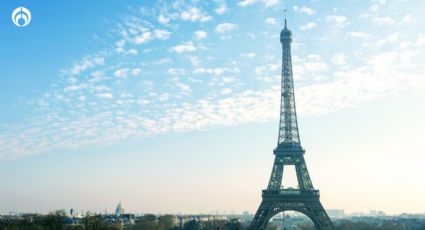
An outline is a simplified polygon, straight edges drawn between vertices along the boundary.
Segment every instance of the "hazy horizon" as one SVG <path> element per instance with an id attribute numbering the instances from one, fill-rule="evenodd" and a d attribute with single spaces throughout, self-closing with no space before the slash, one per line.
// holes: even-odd
<path id="1" fill-rule="evenodd" d="M 305 158 L 314 187 L 320 191 L 322 203 L 326 209 L 343 209 L 348 213 L 377 210 L 392 214 L 425 212 L 425 159 L 423 150 L 425 123 L 425 33 L 421 31 L 425 24 L 421 9 L 425 8 L 425 1 L 397 0 L 347 0 L 335 2 L 282 0 L 196 1 L 119 1 L 111 2 L 79 0 L 54 4 L 42 0 L 17 2 L 7 1 L 0 3 L 0 201 L 0 213 L 17 212 L 46 212 L 61 209 L 70 210 L 113 211 L 120 199 L 128 213 L 176 213 L 255 212 L 261 200 L 261 190 L 266 188 L 272 168 L 278 132 L 281 49 L 279 34 L 283 26 L 283 9 L 288 9 L 288 27 L 293 32 L 292 53 L 298 121 L 302 146 L 306 149 Z M 21 4 L 32 11 L 31 25 L 23 28 L 16 27 L 10 20 L 10 13 Z M 294 184 L 294 176 L 289 169 L 285 184 Z"/>

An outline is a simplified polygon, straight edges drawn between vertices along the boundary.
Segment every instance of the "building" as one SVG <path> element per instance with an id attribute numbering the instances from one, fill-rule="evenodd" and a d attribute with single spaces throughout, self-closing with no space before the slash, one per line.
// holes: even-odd
<path id="1" fill-rule="evenodd" d="M 120 216 L 123 214 L 124 214 L 124 209 L 123 209 L 121 201 L 120 201 L 115 210 L 115 215 L 119 217 Z"/>

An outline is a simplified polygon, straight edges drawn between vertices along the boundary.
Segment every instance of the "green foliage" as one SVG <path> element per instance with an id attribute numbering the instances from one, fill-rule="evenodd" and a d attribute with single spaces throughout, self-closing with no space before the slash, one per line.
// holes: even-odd
<path id="1" fill-rule="evenodd" d="M 200 230 L 201 228 L 200 224 L 196 221 L 194 220 L 193 220 L 186 222 L 184 225 L 184 226 L 183 230 Z"/>
<path id="2" fill-rule="evenodd" d="M 90 213 L 86 213 L 86 214 L 82 221 L 82 224 L 65 224 L 66 214 L 65 210 L 58 210 L 45 215 L 39 215 L 25 216 L 21 218 L 17 218 L 0 222 L 0 230 L 122 230 L 121 222 L 111 223 L 106 221 L 99 215 L 91 215 Z"/>
<path id="3" fill-rule="evenodd" d="M 134 226 L 129 226 L 128 229 L 136 229 L 163 230 L 168 230 L 173 228 L 174 226 L 174 219 L 175 217 L 171 215 L 166 215 L 158 217 L 152 214 L 147 214 L 145 215 L 137 218 Z"/>
<path id="4" fill-rule="evenodd" d="M 201 221 L 192 220 L 185 222 L 182 227 L 175 216 L 169 215 L 157 216 L 150 214 L 135 218 L 135 224 L 123 225 L 120 221 L 113 219 L 108 219 L 108 216 L 95 215 L 88 213 L 81 219 L 77 222 L 73 222 L 71 217 L 66 217 L 64 210 L 59 210 L 45 215 L 26 215 L 19 217 L 11 217 L 8 219 L 0 219 L 0 230 L 237 230 L 248 229 L 248 226 L 243 226 L 238 219 Z M 406 224 L 396 224 L 391 221 L 377 221 L 373 223 L 345 220 L 335 222 L 335 230 L 393 230 L 416 229 L 425 229 L 424 222 L 411 221 L 412 225 Z M 312 224 L 299 224 L 297 229 L 310 230 L 315 229 Z M 280 229 L 280 226 L 270 223 L 265 230 L 275 230 Z"/>
<path id="5" fill-rule="evenodd" d="M 175 217 L 171 215 L 166 215 L 158 217 L 158 221 L 160 229 L 166 229 L 164 230 L 172 229 L 174 226 L 174 221 Z"/>
<path id="6" fill-rule="evenodd" d="M 60 230 L 64 229 L 63 223 L 66 216 L 66 212 L 63 210 L 57 210 L 57 211 L 49 213 L 46 217 L 45 219 L 45 223 L 44 225 L 45 229 L 50 230 Z"/>
<path id="7" fill-rule="evenodd" d="M 337 230 L 404 230 L 405 228 L 403 225 L 399 224 L 394 224 L 388 221 L 386 221 L 382 224 L 374 224 L 362 222 L 357 222 L 347 221 L 347 220 L 335 226 Z"/>
<path id="8" fill-rule="evenodd" d="M 104 220 L 101 215 L 90 215 L 90 213 L 86 213 L 85 217 L 83 218 L 84 228 L 86 230 L 120 230 L 122 229 L 121 224 L 120 222 L 111 223 Z"/>

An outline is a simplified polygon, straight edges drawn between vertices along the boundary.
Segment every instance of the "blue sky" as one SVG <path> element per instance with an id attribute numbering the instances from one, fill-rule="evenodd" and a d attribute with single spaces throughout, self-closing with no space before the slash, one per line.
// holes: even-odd
<path id="1" fill-rule="evenodd" d="M 283 9 L 288 8 L 288 24 L 294 35 L 292 46 L 297 105 L 302 142 L 307 151 L 306 158 L 314 185 L 322 191 L 322 200 L 327 208 L 343 208 L 350 212 L 381 209 L 390 213 L 423 212 L 425 186 L 417 183 L 425 179 L 422 151 L 425 109 L 423 105 L 425 82 L 424 57 L 425 36 L 421 14 L 425 2 L 407 0 L 337 1 L 290 1 L 268 0 L 216 1 L 64 1 L 53 5 L 48 1 L 7 1 L 0 3 L 0 182 L 0 212 L 15 211 L 45 211 L 63 208 L 98 211 L 111 210 L 120 199 L 130 212 L 210 212 L 255 211 L 260 200 L 260 190 L 266 186 L 273 161 L 272 151 L 277 141 L 281 49 L 278 36 L 283 23 Z M 33 12 L 29 27 L 18 28 L 11 22 L 10 13 L 21 4 Z"/>

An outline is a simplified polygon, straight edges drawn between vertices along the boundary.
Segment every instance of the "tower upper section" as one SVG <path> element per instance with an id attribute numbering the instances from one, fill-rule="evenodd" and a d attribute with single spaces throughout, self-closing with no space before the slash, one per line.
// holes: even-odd
<path id="1" fill-rule="evenodd" d="M 287 27 L 287 22 L 286 13 L 286 9 L 285 12 L 285 21 L 284 30 L 283 28 L 280 34 L 280 41 L 283 45 L 283 43 L 288 43 L 292 42 L 292 33 Z"/>
<path id="2" fill-rule="evenodd" d="M 281 101 L 280 118 L 279 133 L 278 144 L 276 151 L 281 152 L 279 151 L 303 152 L 300 142 L 297 120 L 294 87 L 292 66 L 291 53 L 291 49 L 292 35 L 291 31 L 287 28 L 286 9 L 285 11 L 285 25 L 284 29 L 280 32 L 280 39 L 282 46 L 282 61 L 281 84 Z"/>

